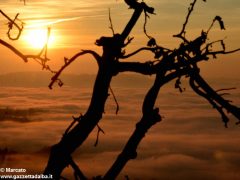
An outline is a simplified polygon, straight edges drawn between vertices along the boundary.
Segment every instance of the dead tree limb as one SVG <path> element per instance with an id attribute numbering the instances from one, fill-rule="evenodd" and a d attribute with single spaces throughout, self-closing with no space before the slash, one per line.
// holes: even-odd
<path id="1" fill-rule="evenodd" d="M 90 50 L 82 50 L 82 52 L 80 52 L 75 55 L 71 58 L 70 59 L 66 58 L 64 58 L 64 64 L 60 69 L 59 71 L 55 73 L 55 74 L 51 79 L 51 81 L 48 87 L 49 87 L 51 90 L 53 85 L 56 81 L 60 81 L 61 82 L 59 78 L 59 77 L 65 68 L 66 68 L 79 57 L 86 54 L 91 54 L 95 59 L 96 60 L 99 67 L 100 69 L 102 65 L 102 60 L 100 56 L 95 52 Z"/>
<path id="2" fill-rule="evenodd" d="M 148 130 L 155 124 L 160 121 L 161 121 L 161 116 L 159 113 L 159 108 L 154 108 L 155 102 L 159 93 L 161 86 L 165 84 L 165 82 L 163 81 L 166 71 L 161 73 L 157 73 L 155 81 L 153 85 L 150 89 L 145 97 L 142 108 L 142 111 L 143 115 L 140 121 L 136 124 L 136 128 L 135 130 L 128 141 L 123 150 L 111 167 L 108 171 L 103 178 L 104 179 L 108 180 L 109 179 L 116 179 L 116 178 L 129 160 L 134 159 L 137 157 L 137 148 L 139 144 L 144 137 Z"/>
<path id="3" fill-rule="evenodd" d="M 142 112 L 143 116 L 137 125 L 135 130 L 123 150 L 120 154 L 115 162 L 103 178 L 106 179 L 112 179 L 116 178 L 128 161 L 137 157 L 137 148 L 140 142 L 143 138 L 148 130 L 155 124 L 161 120 L 158 108 L 154 108 L 155 102 L 161 87 L 172 80 L 177 79 L 176 84 L 179 89 L 182 77 L 189 78 L 190 85 L 195 92 L 209 101 L 218 111 L 222 116 L 225 115 L 223 108 L 234 115 L 236 118 L 240 119 L 239 108 L 232 105 L 208 85 L 204 79 L 200 76 L 197 64 L 202 61 L 208 61 L 212 56 L 215 57 L 218 55 L 232 53 L 240 50 L 238 49 L 230 51 L 226 51 L 225 45 L 223 40 L 217 41 L 221 43 L 222 50 L 216 51 L 211 48 L 211 45 L 218 42 L 211 42 L 207 44 L 208 34 L 210 30 L 202 32 L 197 38 L 190 40 L 185 37 L 186 27 L 197 0 L 194 0 L 190 5 L 186 19 L 180 32 L 176 37 L 181 38 L 184 42 L 181 43 L 177 49 L 172 50 L 162 47 L 157 44 L 155 39 L 151 37 L 148 42 L 147 47 L 143 47 L 128 55 L 124 55 L 123 50 L 133 39 L 128 37 L 143 11 L 153 15 L 154 9 L 148 6 L 143 2 L 140 3 L 136 0 L 124 0 L 134 12 L 121 34 L 115 34 L 111 37 L 102 37 L 96 41 L 96 45 L 101 46 L 104 53 L 100 56 L 93 51 L 88 50 L 80 52 L 70 59 L 65 58 L 64 64 L 60 70 L 55 73 L 49 86 L 51 88 L 54 82 L 58 81 L 59 77 L 63 70 L 79 57 L 85 54 L 92 54 L 97 61 L 99 67 L 94 86 L 91 101 L 87 112 L 81 116 L 81 119 L 68 128 L 62 139 L 56 145 L 52 146 L 48 163 L 45 169 L 44 173 L 53 175 L 54 179 L 59 179 L 64 168 L 72 162 L 71 154 L 83 143 L 91 132 L 98 124 L 102 117 L 106 101 L 109 95 L 108 93 L 112 77 L 117 75 L 122 72 L 133 72 L 140 73 L 144 75 L 150 75 L 155 74 L 156 78 L 153 85 L 146 95 L 142 107 Z M 154 56 L 154 60 L 143 62 L 121 62 L 120 60 L 137 54 L 142 51 L 148 51 L 152 52 Z M 217 17 L 215 21 L 219 21 L 222 30 L 221 18 Z"/>

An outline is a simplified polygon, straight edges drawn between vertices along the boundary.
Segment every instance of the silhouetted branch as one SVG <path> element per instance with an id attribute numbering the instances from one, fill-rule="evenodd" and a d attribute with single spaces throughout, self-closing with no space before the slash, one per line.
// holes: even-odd
<path id="1" fill-rule="evenodd" d="M 195 92 L 200 96 L 204 97 L 213 107 L 214 108 L 219 112 L 221 116 L 225 126 L 227 129 L 227 124 L 229 121 L 229 119 L 223 110 L 223 108 L 221 107 L 216 103 L 215 102 L 207 93 L 202 91 L 203 90 L 198 89 L 201 87 L 198 85 L 199 86 L 195 85 L 195 81 L 193 77 L 191 75 L 190 77 L 190 82 L 189 80 L 190 85 Z"/>
<path id="2" fill-rule="evenodd" d="M 224 22 L 223 22 L 221 17 L 220 16 L 216 16 L 213 20 L 213 21 L 206 33 L 208 34 L 212 28 L 214 24 L 216 21 L 219 22 L 219 23 L 221 30 L 225 30 Z"/>
<path id="3" fill-rule="evenodd" d="M 155 49 L 153 48 L 147 47 L 143 47 L 141 48 L 140 48 L 137 50 L 127 55 L 122 56 L 119 58 L 124 59 L 126 59 L 137 54 L 142 51 L 151 51 L 151 52 Z"/>
<path id="4" fill-rule="evenodd" d="M 1 39 L 0 40 L 0 44 L 1 44 L 6 47 L 18 56 L 25 62 L 29 61 L 28 60 L 28 56 L 26 56 L 23 54 L 13 46 L 6 42 Z"/>
<path id="5" fill-rule="evenodd" d="M 223 40 L 222 39 L 220 40 L 213 41 L 211 42 L 206 44 L 204 48 L 203 47 L 202 51 L 207 50 L 205 51 L 209 52 L 209 48 L 213 46 L 214 44 L 218 43 L 222 43 Z M 225 48 L 222 49 L 225 51 Z"/>
<path id="6" fill-rule="evenodd" d="M 94 146 L 96 147 L 97 146 L 99 141 L 99 137 L 100 133 L 106 134 L 105 133 L 101 127 L 97 124 L 98 132 L 97 131 L 97 136 Z"/>
<path id="7" fill-rule="evenodd" d="M 224 88 L 216 90 L 216 92 L 226 91 L 238 89 L 234 87 L 232 88 Z"/>
<path id="8" fill-rule="evenodd" d="M 65 135 L 66 136 L 70 130 L 75 124 L 75 123 L 80 121 L 82 117 L 82 114 L 80 114 L 80 116 L 76 118 L 76 117 L 73 116 L 72 119 L 73 117 L 73 121 L 72 122 L 65 131 L 63 135 L 63 139 Z"/>
<path id="9" fill-rule="evenodd" d="M 148 11 L 144 11 L 145 16 L 143 17 L 145 17 L 144 20 L 143 30 L 145 35 L 150 39 L 153 38 L 149 35 L 148 35 L 146 27 L 147 27 L 148 18 L 150 18 L 150 17 L 147 12 Z M 153 12 L 152 14 L 154 14 Z"/>
<path id="10" fill-rule="evenodd" d="M 48 44 L 50 36 L 51 30 L 51 29 L 52 28 L 48 27 L 47 39 L 44 46 L 43 47 L 39 54 L 39 56 L 43 55 L 44 53 L 44 58 L 47 60 L 48 59 L 47 56 Z"/>
<path id="11" fill-rule="evenodd" d="M 87 180 L 87 179 L 80 169 L 79 168 L 77 164 L 73 161 L 72 156 L 70 159 L 69 165 L 70 163 L 70 165 L 73 169 L 74 170 L 74 174 L 75 180 Z"/>
<path id="12" fill-rule="evenodd" d="M 114 113 L 118 114 L 119 108 L 119 104 L 115 95 L 111 87 L 111 85 L 109 88 L 111 93 L 113 96 L 114 100 L 116 104 L 116 112 Z"/>
<path id="13" fill-rule="evenodd" d="M 122 37 L 123 42 L 128 36 L 130 32 L 135 25 L 138 19 L 143 11 L 148 13 L 152 14 L 154 13 L 154 9 L 153 8 L 148 6 L 143 2 L 139 3 L 135 0 L 125 0 L 125 1 L 130 7 L 134 9 L 134 12 L 130 20 L 126 26 L 124 30 L 121 35 Z"/>
<path id="14" fill-rule="evenodd" d="M 222 116 L 222 118 L 225 124 L 226 127 L 229 120 L 227 116 L 222 109 L 223 108 L 227 110 L 227 112 L 232 114 L 233 115 L 240 121 L 240 110 L 239 108 L 235 106 L 230 104 L 229 101 L 226 100 L 208 85 L 206 81 L 202 78 L 198 72 L 194 72 L 196 73 L 192 73 L 190 77 L 190 84 L 196 92 L 207 99 L 213 106 L 213 107 L 217 109 Z M 198 84 L 198 86 L 203 90 L 201 91 L 206 93 L 205 94 L 201 93 L 196 89 L 198 89 L 194 84 L 194 82 Z M 213 102 L 215 101 L 216 103 Z M 220 105 L 217 105 L 218 104 Z"/>
<path id="15" fill-rule="evenodd" d="M 134 38 L 135 37 L 129 37 L 128 36 L 127 41 L 128 42 L 124 43 L 123 47 L 125 47 L 129 44 L 131 43 Z M 125 52 L 123 52 L 122 55 L 123 56 Z M 124 51 L 124 50 L 123 49 L 123 51 Z"/>
<path id="16" fill-rule="evenodd" d="M 1 44 L 6 47 L 10 50 L 16 55 L 21 58 L 24 62 L 26 62 L 30 59 L 32 59 L 39 63 L 42 67 L 44 69 L 48 70 L 53 73 L 55 72 L 45 63 L 49 60 L 47 57 L 47 50 L 48 42 L 50 35 L 50 28 L 48 28 L 48 31 L 47 40 L 44 46 L 38 55 L 26 55 L 21 52 L 13 46 L 5 41 L 1 39 L 0 40 L 0 44 Z M 10 40 L 18 40 L 22 32 L 24 23 L 20 20 L 18 18 L 19 14 L 17 14 L 13 20 L 1 10 L 0 9 L 0 14 L 1 14 L 9 21 L 8 24 L 8 28 L 7 35 Z M 15 28 L 17 29 L 17 34 L 14 38 L 11 34 L 12 29 Z M 20 22 L 20 25 L 16 22 Z M 42 57 L 42 56 L 44 52 L 44 57 Z"/>
<path id="17" fill-rule="evenodd" d="M 18 18 L 19 14 L 18 12 L 13 20 L 6 14 L 1 10 L 0 9 L 0 14 L 1 14 L 9 21 L 8 24 L 8 28 L 7 35 L 10 40 L 18 40 L 21 35 L 22 31 L 24 27 L 23 25 L 25 24 L 20 20 Z M 17 28 L 18 31 L 16 36 L 14 37 L 12 37 L 11 32 L 15 26 L 16 29 Z M 19 21 L 20 23 L 20 25 L 17 24 L 16 21 Z"/>
<path id="18" fill-rule="evenodd" d="M 37 61 L 39 64 L 43 65 L 42 61 L 43 62 L 44 62 L 49 59 L 45 58 L 47 57 L 42 58 L 40 54 L 34 55 L 25 55 L 22 53 L 17 49 L 13 46 L 6 42 L 1 39 L 0 40 L 0 44 L 1 44 L 6 47 L 19 57 L 25 62 L 28 62 L 29 59 L 33 59 Z M 51 72 L 55 72 L 52 70 L 51 70 L 49 66 L 46 65 L 42 67 L 44 68 L 51 71 Z"/>
<path id="19" fill-rule="evenodd" d="M 230 54 L 234 53 L 238 51 L 240 51 L 240 48 L 237 49 L 229 51 L 222 50 L 220 51 L 208 52 L 204 53 L 207 55 L 211 55 L 216 58 L 216 55 L 221 54 Z"/>
<path id="20" fill-rule="evenodd" d="M 163 77 L 165 73 L 163 71 L 163 74 L 157 74 L 156 77 L 155 81 L 153 85 L 150 89 L 145 97 L 142 107 L 143 116 L 139 122 L 137 123 L 136 128 L 123 150 L 111 167 L 105 175 L 103 179 L 116 179 L 116 178 L 123 168 L 127 162 L 131 159 L 136 159 L 137 155 L 136 149 L 148 130 L 149 129 L 155 124 L 160 121 L 161 121 L 161 117 L 159 114 L 159 109 L 157 108 L 153 108 L 155 104 L 156 99 L 161 86 L 163 85 L 162 82 Z"/>
<path id="21" fill-rule="evenodd" d="M 162 117 L 159 114 L 159 109 L 157 108 L 154 109 L 154 106 L 161 87 L 169 82 L 174 79 L 181 76 L 186 75 L 189 73 L 189 69 L 181 69 L 181 70 L 169 73 L 170 74 L 165 75 L 165 70 L 163 70 L 158 73 L 157 74 L 153 85 L 150 89 L 145 97 L 142 107 L 143 116 L 142 117 L 140 121 L 136 124 L 136 128 L 132 135 L 129 139 L 126 145 L 115 161 L 111 167 L 105 175 L 103 179 L 115 179 L 129 160 L 134 159 L 137 157 L 137 151 L 136 151 L 139 144 L 144 137 L 148 130 L 155 124 L 160 121 L 161 121 Z"/>
<path id="22" fill-rule="evenodd" d="M 65 63 L 57 73 L 56 71 L 56 74 L 51 78 L 51 82 L 48 87 L 49 87 L 51 90 L 53 85 L 58 79 L 59 81 L 59 77 L 64 69 L 67 67 L 79 57 L 86 54 L 90 54 L 94 57 L 98 64 L 99 68 L 101 67 L 101 58 L 95 51 L 87 50 L 82 50 L 82 51 L 78 53 L 71 58 L 70 59 L 64 58 L 64 61 Z"/>
<path id="23" fill-rule="evenodd" d="M 145 75 L 149 75 L 156 74 L 157 70 L 156 66 L 153 66 L 152 63 L 148 62 L 143 63 L 137 62 L 120 62 L 119 64 L 118 62 L 116 69 L 117 67 L 117 72 L 128 72 L 126 71 L 140 73 Z"/>
<path id="24" fill-rule="evenodd" d="M 0 44 L 1 44 L 10 50 L 16 55 L 21 58 L 24 62 L 28 62 L 30 58 L 31 59 L 34 60 L 42 66 L 42 69 L 45 69 L 51 72 L 52 73 L 56 73 L 55 71 L 50 68 L 51 67 L 47 65 L 46 62 L 50 60 L 47 57 L 47 48 L 48 40 L 41 51 L 36 55 L 29 55 L 24 54 L 13 46 L 5 41 L 1 39 L 0 40 Z M 48 39 L 50 35 L 50 32 L 48 34 Z M 42 56 L 44 52 L 44 57 L 42 57 Z M 50 31 L 50 29 L 48 30 Z"/>
<path id="25" fill-rule="evenodd" d="M 109 7 L 108 11 L 109 9 L 109 17 L 110 27 L 109 28 L 111 29 L 113 36 L 115 34 L 112 21 L 111 16 L 111 12 Z"/>
<path id="26" fill-rule="evenodd" d="M 194 2 L 190 3 L 190 7 L 188 9 L 188 13 L 186 17 L 185 21 L 181 30 L 179 34 L 175 35 L 173 35 L 173 37 L 177 37 L 182 39 L 184 42 L 188 42 L 186 38 L 185 37 L 186 32 L 185 30 L 191 14 L 193 12 L 195 4 L 196 4 L 197 0 L 193 0 L 193 1 Z"/>

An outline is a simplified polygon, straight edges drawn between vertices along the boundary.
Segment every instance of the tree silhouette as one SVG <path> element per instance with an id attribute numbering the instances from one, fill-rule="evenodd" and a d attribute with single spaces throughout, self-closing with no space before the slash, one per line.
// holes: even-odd
<path id="1" fill-rule="evenodd" d="M 75 118 L 73 122 L 67 129 L 62 139 L 57 145 L 53 146 L 48 165 L 44 173 L 50 173 L 54 174 L 55 178 L 59 178 L 63 169 L 70 164 L 75 171 L 76 178 L 87 179 L 85 177 L 71 157 L 71 153 L 84 141 L 95 126 L 99 129 L 98 134 L 104 131 L 97 125 L 104 111 L 104 106 L 108 95 L 108 91 L 112 91 L 110 87 L 111 78 L 121 72 L 131 71 L 145 75 L 156 75 L 155 82 L 146 95 L 142 108 L 143 115 L 136 128 L 120 155 L 106 174 L 101 178 L 108 179 L 114 179 L 130 159 L 135 159 L 137 155 L 136 148 L 150 127 L 161 120 L 159 109 L 154 107 L 156 99 L 161 87 L 172 80 L 176 79 L 175 86 L 179 91 L 183 91 L 181 87 L 181 78 L 187 78 L 192 89 L 199 95 L 203 97 L 219 112 L 226 127 L 229 120 L 227 113 L 231 113 L 239 120 L 239 108 L 233 105 L 228 101 L 223 98 L 221 92 L 228 89 L 213 90 L 201 76 L 198 63 L 202 61 L 207 61 L 211 57 L 216 58 L 216 55 L 233 53 L 240 50 L 226 51 L 224 40 L 215 41 L 210 43 L 206 41 L 209 33 L 216 22 L 218 22 L 221 29 L 225 29 L 221 16 L 216 16 L 210 26 L 206 31 L 202 31 L 200 36 L 193 40 L 186 39 L 186 27 L 191 14 L 197 1 L 195 0 L 190 4 L 189 10 L 180 33 L 173 36 L 182 39 L 178 49 L 172 50 L 158 45 L 155 39 L 147 34 L 146 27 L 147 18 L 154 13 L 154 9 L 145 4 L 133 0 L 125 1 L 134 12 L 130 20 L 121 34 L 115 34 L 112 25 L 113 37 L 102 37 L 96 41 L 96 45 L 104 47 L 102 57 L 95 52 L 90 50 L 83 50 L 69 59 L 65 58 L 63 67 L 57 72 L 52 71 L 46 63 L 49 59 L 47 57 L 47 43 L 39 53 L 35 55 L 25 55 L 13 46 L 0 38 L 0 43 L 18 56 L 26 62 L 31 58 L 39 62 L 43 68 L 55 73 L 49 86 L 51 88 L 53 84 L 56 80 L 61 87 L 63 84 L 59 77 L 63 70 L 80 56 L 87 54 L 91 54 L 98 63 L 99 69 L 95 84 L 91 103 L 87 112 L 79 117 Z M 124 49 L 131 42 L 132 38 L 128 38 L 131 31 L 140 16 L 144 11 L 145 18 L 144 32 L 149 39 L 147 47 L 142 47 L 132 53 L 126 55 Z M 0 14 L 7 19 L 8 23 L 7 35 L 10 40 L 18 40 L 25 24 L 19 18 L 19 13 L 12 19 L 0 9 Z M 122 62 L 121 59 L 125 59 L 137 54 L 142 51 L 149 51 L 154 54 L 155 59 L 144 63 L 136 62 Z M 220 44 L 221 50 L 215 51 L 211 46 L 215 44 Z M 17 29 L 17 33 L 12 35 L 13 29 Z M 111 23 L 111 15 L 109 19 Z"/>
<path id="2" fill-rule="evenodd" d="M 144 2 L 139 2 L 136 0 L 125 0 L 125 2 L 134 12 L 121 34 L 114 33 L 113 25 L 110 25 L 114 36 L 108 37 L 102 37 L 96 41 L 96 45 L 102 47 L 103 52 L 102 56 L 91 50 L 84 50 L 74 55 L 71 59 L 64 58 L 64 64 L 59 71 L 55 73 L 49 86 L 50 89 L 56 81 L 61 87 L 63 84 L 59 77 L 64 70 L 74 61 L 81 56 L 88 54 L 93 56 L 98 65 L 98 70 L 89 107 L 85 114 L 73 118 L 73 121 L 64 134 L 61 140 L 56 144 L 52 146 L 48 163 L 44 172 L 46 174 L 52 174 L 55 179 L 60 179 L 62 171 L 69 165 L 74 169 L 74 175 L 76 179 L 88 179 L 79 168 L 72 158 L 72 154 L 87 138 L 93 129 L 97 126 L 99 130 L 98 133 L 103 131 L 98 125 L 104 111 L 105 104 L 111 90 L 110 85 L 112 78 L 122 72 L 132 72 L 139 73 L 143 75 L 155 75 L 155 80 L 152 86 L 146 94 L 142 107 L 142 117 L 136 125 L 136 128 L 132 134 L 124 148 L 106 174 L 100 177 L 95 177 L 98 179 L 115 179 L 124 167 L 128 161 L 137 157 L 137 147 L 149 129 L 162 119 L 158 108 L 154 106 L 161 87 L 175 79 L 175 86 L 180 92 L 184 91 L 181 87 L 181 79 L 186 77 L 191 88 L 200 96 L 206 99 L 220 114 L 226 128 L 229 120 L 228 114 L 231 114 L 240 120 L 240 109 L 227 100 L 225 100 L 220 92 L 227 89 L 214 90 L 204 79 L 200 73 L 199 63 L 203 61 L 208 61 L 212 58 L 217 58 L 218 55 L 233 53 L 240 50 L 238 49 L 227 51 L 223 39 L 211 42 L 207 41 L 209 33 L 216 23 L 220 24 L 220 29 L 225 29 L 224 24 L 220 16 L 215 17 L 207 30 L 202 30 L 199 36 L 191 40 L 186 37 L 186 29 L 188 22 L 197 0 L 193 0 L 189 7 L 185 21 L 180 32 L 173 37 L 182 39 L 177 49 L 171 49 L 160 46 L 155 39 L 147 33 L 146 26 L 147 20 L 151 14 L 154 14 L 154 8 L 150 7 Z M 137 50 L 129 54 L 125 54 L 124 48 L 131 43 L 132 38 L 128 38 L 131 32 L 142 13 L 144 13 L 145 19 L 144 28 L 144 32 L 149 39 L 146 47 L 141 47 Z M 152 52 L 154 56 L 154 60 L 143 62 L 125 62 L 121 60 L 134 56 L 142 51 Z M 214 50 L 213 45 L 218 43 L 222 49 Z M 112 23 L 110 15 L 109 17 L 110 23 Z"/>

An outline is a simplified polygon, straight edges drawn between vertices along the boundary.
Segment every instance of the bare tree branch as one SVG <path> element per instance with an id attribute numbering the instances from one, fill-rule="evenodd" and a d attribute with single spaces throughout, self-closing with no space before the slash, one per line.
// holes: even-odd
<path id="1" fill-rule="evenodd" d="M 19 13 L 17 14 L 16 15 L 14 19 L 13 20 L 6 14 L 1 10 L 0 9 L 0 14 L 1 14 L 9 21 L 8 24 L 8 29 L 7 34 L 9 39 L 12 40 L 18 40 L 21 35 L 22 31 L 24 27 L 24 23 L 20 20 L 18 19 Z M 17 28 L 18 32 L 17 30 L 17 34 L 14 38 L 11 34 L 11 30 L 12 31 L 14 27 Z M 20 22 L 20 25 L 17 24 L 16 21 Z"/>
<path id="2" fill-rule="evenodd" d="M 184 42 L 188 42 L 186 38 L 185 37 L 186 32 L 185 30 L 189 20 L 190 16 L 194 9 L 195 3 L 196 5 L 197 0 L 193 0 L 192 4 L 191 2 L 189 9 L 188 7 L 188 13 L 186 17 L 185 21 L 181 30 L 179 34 L 175 35 L 173 35 L 173 37 L 177 37 L 182 39 Z"/>
<path id="3" fill-rule="evenodd" d="M 237 107 L 229 103 L 230 102 L 226 100 L 208 85 L 206 81 L 201 77 L 199 73 L 195 72 L 196 73 L 191 74 L 191 85 L 193 85 L 193 82 L 196 82 L 198 85 L 205 93 L 207 98 L 210 102 L 210 103 L 214 105 L 215 108 L 219 111 L 223 118 L 223 120 L 227 125 L 228 119 L 224 112 L 219 107 L 212 103 L 212 99 L 213 100 L 218 103 L 221 107 L 222 108 L 226 109 L 227 111 L 233 115 L 240 121 L 240 108 Z M 196 91 L 196 88 L 195 89 Z"/>
<path id="4" fill-rule="evenodd" d="M 232 88 L 224 88 L 216 90 L 216 92 L 226 91 L 238 89 L 234 87 Z"/>
<path id="5" fill-rule="evenodd" d="M 113 96 L 114 100 L 116 104 L 116 112 L 114 113 L 118 114 L 119 108 L 119 104 L 115 95 L 112 88 L 111 87 L 110 85 L 109 89 L 111 93 Z"/>
<path id="6" fill-rule="evenodd" d="M 90 54 L 93 55 L 94 58 L 97 62 L 100 69 L 101 65 L 101 57 L 95 52 L 91 50 L 82 50 L 82 51 L 76 54 L 71 58 L 69 59 L 65 58 L 65 63 L 57 73 L 56 71 L 56 74 L 51 78 L 51 82 L 48 87 L 49 87 L 51 90 L 53 85 L 58 79 L 59 81 L 59 77 L 64 69 L 67 67 L 79 57 L 86 54 Z"/>
<path id="7" fill-rule="evenodd" d="M 30 56 L 26 56 L 23 54 L 13 46 L 6 42 L 1 39 L 0 40 L 0 44 L 1 44 L 6 47 L 10 50 L 15 54 L 21 58 L 24 62 L 28 62 L 28 57 Z"/>
<path id="8" fill-rule="evenodd" d="M 73 168 L 74 172 L 75 179 L 78 180 L 78 179 L 81 180 L 87 180 L 87 178 L 82 172 L 79 168 L 77 164 L 76 164 L 72 158 L 71 156 L 70 161 L 69 163 L 72 168 Z"/>
<path id="9" fill-rule="evenodd" d="M 105 134 L 104 130 L 97 124 L 98 132 L 97 131 L 97 136 L 94 146 L 96 147 L 97 146 L 99 141 L 99 137 L 100 133 L 101 133 Z"/>
<path id="10" fill-rule="evenodd" d="M 109 28 L 111 29 L 113 36 L 115 34 L 114 30 L 111 16 L 111 11 L 109 7 L 108 11 L 109 9 L 109 17 L 110 27 Z"/>

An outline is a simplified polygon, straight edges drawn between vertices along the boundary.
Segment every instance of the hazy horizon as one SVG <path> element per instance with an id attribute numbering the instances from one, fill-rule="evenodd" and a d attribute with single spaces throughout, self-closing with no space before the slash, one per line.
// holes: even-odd
<path id="1" fill-rule="evenodd" d="M 162 116 L 164 116 L 163 121 L 152 127 L 138 148 L 138 157 L 127 164 L 118 179 L 123 179 L 126 174 L 131 179 L 182 179 L 207 179 L 236 180 L 240 178 L 239 168 L 240 156 L 238 143 L 240 139 L 239 126 L 235 125 L 236 119 L 231 116 L 229 128 L 225 128 L 220 116 L 206 101 L 194 93 L 189 87 L 188 83 L 183 80 L 183 87 L 187 90 L 181 93 L 174 86 L 174 82 L 167 84 L 160 92 L 156 105 L 160 110 Z M 29 73 L 16 73 L 14 77 L 0 75 L 0 149 L 8 148 L 8 152 L 3 161 L 1 161 L 3 154 L 0 153 L 0 166 L 15 168 L 19 167 L 28 169 L 28 173 L 41 173 L 46 165 L 50 147 L 59 141 L 66 128 L 72 121 L 72 117 L 85 112 L 90 101 L 94 75 L 67 75 L 63 78 L 65 85 L 60 88 L 56 86 L 53 90 L 49 90 L 47 86 L 48 80 L 47 76 L 40 76 L 42 72 Z M 105 173 L 120 152 L 141 116 L 141 107 L 144 96 L 152 83 L 153 78 L 127 74 L 113 79 L 111 86 L 118 100 L 120 107 L 119 115 L 115 114 L 116 106 L 111 94 L 107 102 L 103 118 L 99 124 L 105 131 L 105 135 L 101 134 L 99 145 L 94 147 L 97 130 L 93 131 L 88 139 L 74 154 L 74 158 L 86 175 L 91 177 Z M 212 79 L 208 82 L 216 89 L 236 87 L 227 98 L 240 107 L 240 79 Z M 71 168 L 66 168 L 63 175 L 71 179 L 72 173 Z M 2 79 L 8 80 L 3 84 Z"/>

